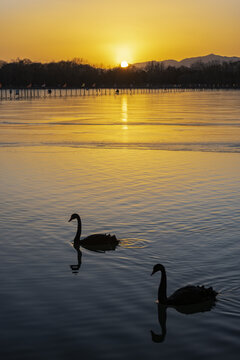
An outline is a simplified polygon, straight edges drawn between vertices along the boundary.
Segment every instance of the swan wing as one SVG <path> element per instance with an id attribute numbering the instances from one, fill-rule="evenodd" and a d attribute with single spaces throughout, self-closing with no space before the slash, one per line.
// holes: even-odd
<path id="1" fill-rule="evenodd" d="M 118 242 L 115 235 L 105 234 L 93 234 L 87 237 L 80 241 L 83 242 L 93 243 L 108 242 Z"/>
<path id="2" fill-rule="evenodd" d="M 80 241 L 80 245 L 85 248 L 94 251 L 106 251 L 115 250 L 116 248 L 119 243 L 119 241 L 117 240 L 115 235 L 105 234 L 93 234 Z"/>
<path id="3" fill-rule="evenodd" d="M 203 286 L 196 286 L 188 285 L 175 291 L 168 299 L 168 303 L 170 304 L 177 305 L 187 305 L 200 303 L 211 299 L 215 299 L 215 298 L 217 294 L 210 286 L 210 288 L 206 288 Z"/>

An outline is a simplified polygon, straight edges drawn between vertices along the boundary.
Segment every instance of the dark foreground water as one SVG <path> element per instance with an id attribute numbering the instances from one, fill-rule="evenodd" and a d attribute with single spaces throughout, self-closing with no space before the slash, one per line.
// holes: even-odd
<path id="1" fill-rule="evenodd" d="M 83 98 L 4 102 L 0 104 L 0 162 L 1 166 L 0 211 L 0 304 L 1 322 L 0 351 L 1 359 L 69 359 L 73 358 L 92 359 L 238 359 L 240 350 L 240 244 L 240 206 L 239 183 L 240 171 L 239 152 L 240 96 L 238 92 L 194 93 Z M 159 262 L 165 265 L 168 277 L 168 294 L 189 283 L 212 286 L 221 294 L 212 310 L 186 315 L 168 307 L 165 325 L 167 334 L 163 333 L 158 318 L 164 318 L 156 303 L 159 273 L 151 277 L 152 267 Z M 79 212 L 83 222 L 83 236 L 98 232 L 112 232 L 123 242 L 115 251 L 100 253 L 82 249 L 81 265 L 77 271 L 78 257 L 71 243 L 75 235 L 76 223 L 67 221 L 73 212 Z M 188 151 L 168 151 L 180 149 Z"/>

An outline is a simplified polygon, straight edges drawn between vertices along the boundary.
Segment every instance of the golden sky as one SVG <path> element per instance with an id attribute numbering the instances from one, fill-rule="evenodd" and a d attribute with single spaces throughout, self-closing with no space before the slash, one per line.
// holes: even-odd
<path id="1" fill-rule="evenodd" d="M 92 64 L 108 66 L 114 66 L 125 60 L 131 63 L 152 60 L 174 59 L 179 60 L 189 57 L 206 55 L 212 53 L 228 56 L 240 56 L 240 43 L 239 39 L 240 29 L 240 0 L 117 0 L 0 0 L 0 59 L 9 61 L 18 57 L 23 58 L 28 58 L 34 61 L 48 61 L 69 60 L 77 57 L 82 58 Z"/>

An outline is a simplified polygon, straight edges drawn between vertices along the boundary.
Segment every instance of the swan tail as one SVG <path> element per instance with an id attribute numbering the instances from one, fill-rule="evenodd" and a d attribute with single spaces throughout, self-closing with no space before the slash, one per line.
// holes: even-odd
<path id="1" fill-rule="evenodd" d="M 203 295 L 204 296 L 207 298 L 216 298 L 216 297 L 218 294 L 219 293 L 214 290 L 213 289 L 212 287 L 206 288 L 203 286 L 198 287 L 200 288 Z"/>

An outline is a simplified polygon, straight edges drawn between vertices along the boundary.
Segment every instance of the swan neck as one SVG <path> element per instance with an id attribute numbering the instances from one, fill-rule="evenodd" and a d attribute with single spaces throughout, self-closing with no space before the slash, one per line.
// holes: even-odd
<path id="1" fill-rule="evenodd" d="M 78 217 L 77 220 L 78 224 L 77 228 L 77 232 L 74 240 L 75 244 L 77 241 L 80 241 L 81 231 L 81 226 L 82 228 L 81 221 L 80 217 Z"/>
<path id="2" fill-rule="evenodd" d="M 161 272 L 161 279 L 158 292 L 158 300 L 160 304 L 166 304 L 167 302 L 167 280 L 166 273 L 165 269 L 162 269 Z"/>

